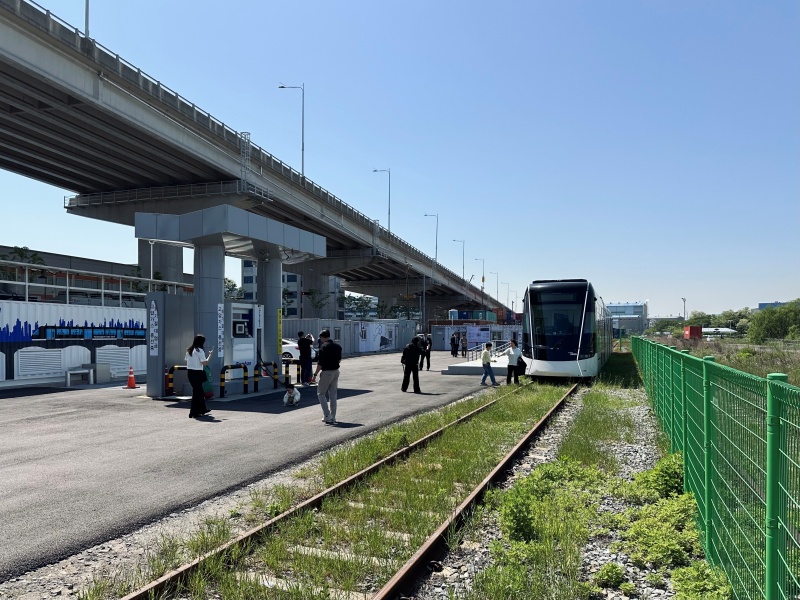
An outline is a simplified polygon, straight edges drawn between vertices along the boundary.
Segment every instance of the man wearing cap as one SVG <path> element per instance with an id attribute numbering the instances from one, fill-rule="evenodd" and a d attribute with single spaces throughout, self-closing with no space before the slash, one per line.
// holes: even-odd
<path id="1" fill-rule="evenodd" d="M 319 337 L 320 346 L 315 374 L 315 378 L 319 375 L 318 381 L 317 394 L 323 413 L 323 421 L 327 424 L 336 425 L 337 394 L 338 388 L 339 369 L 342 353 L 342 349 L 340 345 L 330 339 L 330 331 L 326 329 L 320 332 Z"/>

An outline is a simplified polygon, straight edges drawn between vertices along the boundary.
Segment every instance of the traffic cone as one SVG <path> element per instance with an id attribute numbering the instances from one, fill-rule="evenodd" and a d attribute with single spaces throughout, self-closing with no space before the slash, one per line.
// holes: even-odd
<path id="1" fill-rule="evenodd" d="M 137 387 L 135 383 L 134 371 L 131 365 L 129 372 L 127 384 L 124 389 L 136 389 Z"/>

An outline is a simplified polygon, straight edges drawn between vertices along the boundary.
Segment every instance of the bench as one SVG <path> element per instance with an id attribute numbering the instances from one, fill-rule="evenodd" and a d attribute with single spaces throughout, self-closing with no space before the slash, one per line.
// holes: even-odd
<path id="1" fill-rule="evenodd" d="M 66 387 L 70 387 L 71 383 L 71 377 L 75 375 L 87 375 L 89 384 L 91 385 L 94 383 L 94 379 L 93 375 L 94 373 L 93 369 L 72 369 L 65 372 L 66 382 Z"/>

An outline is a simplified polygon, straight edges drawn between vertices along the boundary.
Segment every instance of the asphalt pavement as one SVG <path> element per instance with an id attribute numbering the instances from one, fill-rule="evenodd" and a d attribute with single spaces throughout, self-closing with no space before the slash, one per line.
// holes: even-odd
<path id="1" fill-rule="evenodd" d="M 283 389 L 272 391 L 272 380 L 260 380 L 261 392 L 208 401 L 212 416 L 199 420 L 188 418 L 189 399 L 153 400 L 143 395 L 145 387 L 135 390 L 114 386 L 83 386 L 67 389 L 3 390 L 0 407 L 0 582 L 126 533 L 177 510 L 247 484 L 302 461 L 335 444 L 363 435 L 387 424 L 448 403 L 482 389 L 479 375 L 445 375 L 440 372 L 465 359 L 453 359 L 447 351 L 432 352 L 432 370 L 420 372 L 422 394 L 401 392 L 402 370 L 399 353 L 362 356 L 342 360 L 336 426 L 324 425 L 315 387 L 301 388 L 302 399 L 299 407 L 283 407 Z"/>

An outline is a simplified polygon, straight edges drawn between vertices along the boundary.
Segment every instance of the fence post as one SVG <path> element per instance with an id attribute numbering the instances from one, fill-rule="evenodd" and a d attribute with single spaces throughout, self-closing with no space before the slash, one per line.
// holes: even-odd
<path id="1" fill-rule="evenodd" d="M 687 408 L 686 379 L 686 369 L 685 367 L 686 357 L 689 353 L 688 348 L 681 351 L 681 363 L 680 367 L 681 379 L 681 413 L 682 431 L 681 450 L 683 458 L 684 477 L 683 478 L 683 490 L 685 494 L 688 491 L 687 484 L 688 463 L 687 458 Z"/>
<path id="2" fill-rule="evenodd" d="M 669 410 L 670 408 L 669 421 L 670 451 L 674 453 L 678 442 L 675 439 L 676 432 L 675 425 L 675 384 L 674 380 L 675 376 L 675 358 L 677 354 L 677 349 L 674 345 L 669 347 L 672 351 L 669 353 L 670 359 L 669 363 L 670 367 L 669 388 Z"/>
<path id="3" fill-rule="evenodd" d="M 709 363 L 713 363 L 715 359 L 713 356 L 704 356 L 703 361 L 703 429 L 704 473 L 704 500 L 705 550 L 707 558 L 712 556 L 711 547 L 712 536 L 711 517 L 712 513 L 711 505 L 711 417 L 712 391 L 709 370 Z"/>
<path id="4" fill-rule="evenodd" d="M 771 381 L 788 382 L 788 375 L 780 373 L 767 374 L 767 437 L 766 474 L 766 511 L 765 586 L 765 600 L 776 600 L 785 596 L 781 593 L 783 586 L 780 581 L 781 555 L 785 553 L 786 545 L 783 536 L 784 529 L 780 528 L 781 510 L 781 456 L 782 441 L 781 414 L 781 404 L 774 394 Z"/>

